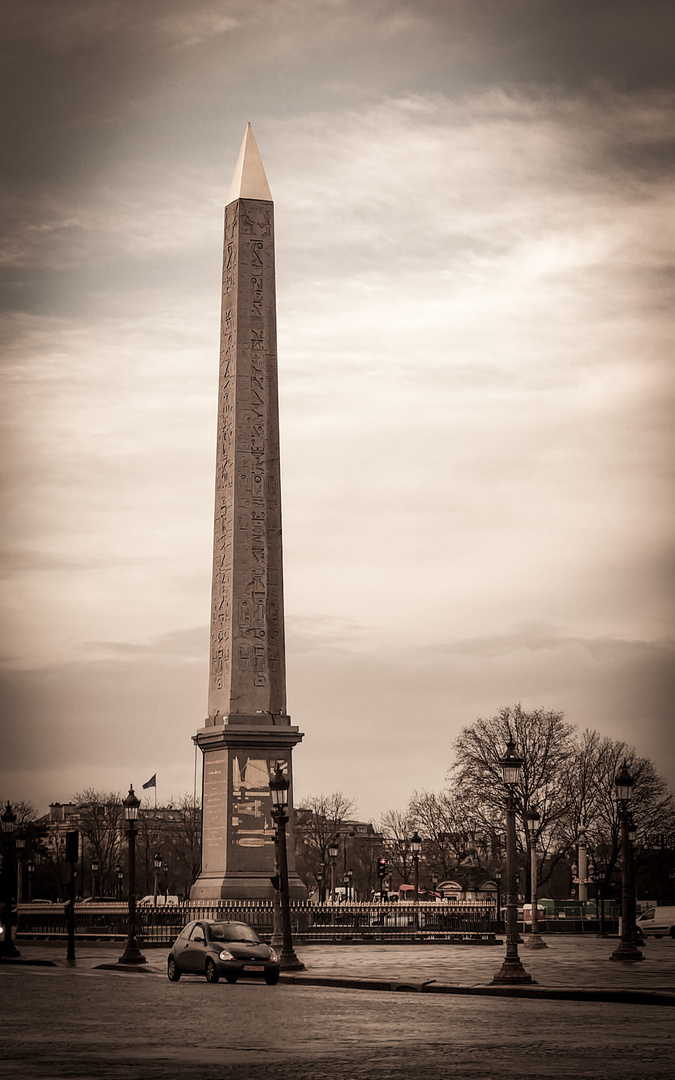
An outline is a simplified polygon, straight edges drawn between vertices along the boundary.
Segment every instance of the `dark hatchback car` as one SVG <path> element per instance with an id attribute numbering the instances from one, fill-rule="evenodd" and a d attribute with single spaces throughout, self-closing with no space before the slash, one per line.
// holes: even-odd
<path id="1" fill-rule="evenodd" d="M 231 921 L 200 920 L 188 923 L 174 943 L 168 958 L 167 972 L 169 980 L 178 981 L 183 974 L 205 975 L 207 981 L 215 983 L 223 976 L 228 983 L 235 983 L 240 976 L 263 978 L 269 986 L 278 983 L 280 967 L 278 959 L 273 949 L 262 941 L 254 929 L 246 923 Z"/>

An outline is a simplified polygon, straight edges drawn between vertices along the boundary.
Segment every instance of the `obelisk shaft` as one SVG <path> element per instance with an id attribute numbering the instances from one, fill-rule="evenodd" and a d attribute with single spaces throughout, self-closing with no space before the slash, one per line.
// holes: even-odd
<path id="1" fill-rule="evenodd" d="M 225 225 L 214 549 L 209 702 L 209 716 L 227 717 L 229 723 L 249 723 L 255 718 L 285 715 L 286 708 L 277 365 L 273 202 L 239 197 L 226 206 Z"/>

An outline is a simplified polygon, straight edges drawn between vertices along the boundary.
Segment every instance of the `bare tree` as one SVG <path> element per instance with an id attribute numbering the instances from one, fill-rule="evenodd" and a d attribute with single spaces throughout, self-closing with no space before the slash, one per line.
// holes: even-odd
<path id="1" fill-rule="evenodd" d="M 200 802 L 190 794 L 185 794 L 171 800 L 172 812 L 164 831 L 166 847 L 162 849 L 165 856 L 169 858 L 176 881 L 176 891 L 186 895 L 200 873 L 201 865 L 201 830 L 202 814 Z"/>
<path id="2" fill-rule="evenodd" d="M 314 795 L 306 797 L 296 808 L 294 829 L 298 856 L 298 872 L 305 877 L 313 874 L 315 881 L 319 872 L 324 872 L 324 881 L 328 860 L 328 848 L 333 838 L 344 834 L 346 823 L 354 816 L 356 809 L 354 800 L 346 798 L 340 791 L 327 795 Z"/>
<path id="3" fill-rule="evenodd" d="M 124 837 L 122 803 L 121 796 L 117 793 L 100 792 L 93 789 L 86 789 L 73 797 L 72 801 L 76 807 L 81 830 L 89 845 L 89 856 L 99 862 L 101 882 L 113 882 L 113 868 L 120 859 L 124 850 Z"/>
<path id="4" fill-rule="evenodd" d="M 382 816 L 378 827 L 384 839 L 384 850 L 390 864 L 391 869 L 402 883 L 408 884 L 413 865 L 413 860 L 410 848 L 410 839 L 416 828 L 413 818 L 409 812 L 402 813 L 394 810 L 387 810 Z"/>
<path id="5" fill-rule="evenodd" d="M 502 779 L 500 764 L 509 738 L 513 738 L 523 762 L 521 777 L 514 790 L 519 819 L 518 842 L 526 862 L 529 866 L 530 849 L 526 839 L 525 813 L 536 806 L 540 816 L 538 847 L 546 869 L 539 879 L 546 881 L 557 862 L 563 857 L 565 848 L 559 845 L 560 834 L 557 826 L 569 813 L 568 773 L 575 756 L 574 727 L 566 722 L 562 712 L 540 708 L 528 711 L 517 705 L 503 708 L 491 718 L 480 718 L 469 727 L 464 728 L 454 743 L 455 762 L 450 771 L 458 798 L 470 800 L 474 813 L 486 831 L 502 833 L 507 794 Z M 525 879 L 528 893 L 529 872 Z"/>
<path id="6" fill-rule="evenodd" d="M 635 748 L 622 741 L 601 736 L 595 731 L 585 730 L 578 740 L 572 765 L 567 774 L 568 797 L 568 813 L 557 825 L 559 847 L 574 848 L 581 827 L 585 827 L 588 845 L 595 857 L 596 865 L 603 868 L 603 884 L 607 885 L 618 863 L 621 849 L 619 808 L 617 803 L 615 778 L 625 760 L 635 782 L 631 807 L 636 828 L 635 860 L 636 870 L 647 862 L 654 847 L 654 837 L 675 835 L 675 803 L 665 781 L 660 777 L 649 759 L 638 756 Z"/>

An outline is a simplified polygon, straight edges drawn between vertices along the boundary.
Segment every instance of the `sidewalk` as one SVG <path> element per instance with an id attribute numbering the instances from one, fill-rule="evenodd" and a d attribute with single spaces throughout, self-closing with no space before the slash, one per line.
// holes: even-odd
<path id="1" fill-rule="evenodd" d="M 641 950 L 646 960 L 632 964 L 612 963 L 609 958 L 618 943 L 618 938 L 603 939 L 587 936 L 550 936 L 547 949 L 530 951 L 525 945 L 518 946 L 521 962 L 537 984 L 514 987 L 490 986 L 492 978 L 500 966 L 506 946 L 476 947 L 441 942 L 406 945 L 305 945 L 296 947 L 296 952 L 307 968 L 304 972 L 282 974 L 282 982 L 304 985 L 323 985 L 356 989 L 417 991 L 426 993 L 475 994 L 495 996 L 563 998 L 569 1000 L 617 1001 L 646 1004 L 675 1005 L 675 939 L 650 940 Z M 47 967 L 51 973 L 73 971 L 106 974 L 165 977 L 168 948 L 142 948 L 148 963 L 128 969 L 116 963 L 124 948 L 123 943 L 76 943 L 76 962 L 67 963 L 65 942 L 18 941 L 21 957 L 16 966 Z"/>

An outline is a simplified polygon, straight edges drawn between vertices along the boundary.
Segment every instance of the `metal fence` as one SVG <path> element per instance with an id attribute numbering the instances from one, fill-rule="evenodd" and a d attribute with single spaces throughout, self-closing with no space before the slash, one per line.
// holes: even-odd
<path id="1" fill-rule="evenodd" d="M 502 926 L 494 922 L 494 907 L 484 904 L 383 904 L 379 903 L 317 905 L 304 901 L 291 901 L 290 907 L 293 936 L 300 942 L 348 940 L 397 941 L 428 939 L 491 939 Z M 188 921 L 202 918 L 243 921 L 253 926 L 262 937 L 270 937 L 274 928 L 274 903 L 270 900 L 247 901 L 243 900 L 137 908 L 137 935 L 140 941 L 149 944 L 169 944 Z M 81 939 L 100 940 L 123 940 L 128 930 L 128 907 L 123 903 L 75 905 L 76 936 Z M 46 905 L 19 905 L 17 916 L 17 933 L 19 937 L 58 938 L 67 936 L 67 927 L 64 906 L 60 904 Z"/>

